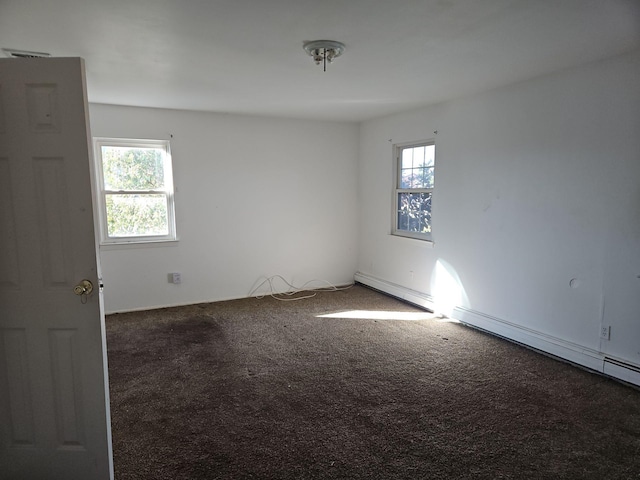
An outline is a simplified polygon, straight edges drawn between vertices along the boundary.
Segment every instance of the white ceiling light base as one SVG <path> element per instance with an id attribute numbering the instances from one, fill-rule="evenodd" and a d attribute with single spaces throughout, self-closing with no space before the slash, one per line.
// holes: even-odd
<path id="1" fill-rule="evenodd" d="M 332 63 L 334 59 L 342 55 L 345 49 L 345 45 L 340 42 L 329 40 L 317 40 L 313 41 L 304 42 L 303 47 L 307 54 L 312 57 L 317 65 L 323 64 L 324 68 L 326 72 L 326 63 Z"/>

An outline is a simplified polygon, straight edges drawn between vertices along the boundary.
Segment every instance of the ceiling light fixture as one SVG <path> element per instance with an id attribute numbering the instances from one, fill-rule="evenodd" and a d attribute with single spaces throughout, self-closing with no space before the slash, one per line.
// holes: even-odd
<path id="1" fill-rule="evenodd" d="M 329 40 L 316 40 L 303 43 L 303 47 L 307 54 L 312 57 L 317 65 L 323 64 L 323 71 L 326 71 L 326 63 L 332 63 L 334 59 L 342 55 L 345 49 L 345 45 L 340 42 Z"/>

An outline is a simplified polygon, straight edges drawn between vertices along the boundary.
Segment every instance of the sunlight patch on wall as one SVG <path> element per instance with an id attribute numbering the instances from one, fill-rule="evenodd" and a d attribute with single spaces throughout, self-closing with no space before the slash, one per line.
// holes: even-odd
<path id="1" fill-rule="evenodd" d="M 457 273 L 453 267 L 447 262 L 439 258 L 434 268 L 431 284 L 431 288 L 434 304 L 434 313 L 448 317 L 452 316 L 455 307 L 460 306 L 469 307 L 468 297 Z"/>

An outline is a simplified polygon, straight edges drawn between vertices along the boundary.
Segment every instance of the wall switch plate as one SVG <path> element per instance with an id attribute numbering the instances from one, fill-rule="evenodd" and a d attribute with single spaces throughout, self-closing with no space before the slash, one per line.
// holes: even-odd
<path id="1" fill-rule="evenodd" d="M 181 273 L 177 272 L 175 272 L 169 274 L 169 279 L 170 283 L 176 284 L 180 284 L 181 282 Z"/>
<path id="2" fill-rule="evenodd" d="M 601 326 L 600 335 L 601 338 L 604 339 L 609 340 L 610 338 L 610 326 Z"/>

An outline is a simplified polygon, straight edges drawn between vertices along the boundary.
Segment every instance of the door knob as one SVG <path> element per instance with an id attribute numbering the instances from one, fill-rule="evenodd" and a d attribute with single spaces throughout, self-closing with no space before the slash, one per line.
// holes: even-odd
<path id="1" fill-rule="evenodd" d="M 90 281 L 85 279 L 78 283 L 74 288 L 74 293 L 79 296 L 87 295 L 87 296 L 91 294 L 93 290 L 93 285 Z"/>

